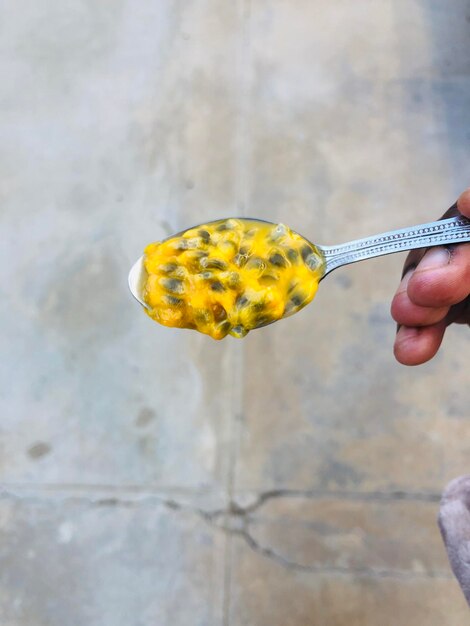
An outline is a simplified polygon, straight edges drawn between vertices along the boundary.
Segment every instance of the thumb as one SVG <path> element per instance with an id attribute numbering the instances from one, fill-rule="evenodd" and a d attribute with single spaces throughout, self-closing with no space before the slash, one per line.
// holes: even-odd
<path id="1" fill-rule="evenodd" d="M 457 207 L 460 213 L 470 218 L 470 188 L 463 192 L 460 196 L 457 202 Z"/>

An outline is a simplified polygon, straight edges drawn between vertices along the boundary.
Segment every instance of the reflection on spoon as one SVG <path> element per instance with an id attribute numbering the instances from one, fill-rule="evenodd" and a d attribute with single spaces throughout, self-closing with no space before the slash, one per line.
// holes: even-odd
<path id="1" fill-rule="evenodd" d="M 220 340 L 228 334 L 243 338 L 249 331 L 266 325 L 295 313 L 311 302 L 323 277 L 337 267 L 368 258 L 415 248 L 470 241 L 470 220 L 461 216 L 449 219 L 390 232 L 336 246 L 321 246 L 313 244 L 284 225 L 246 218 L 231 218 L 212 222 L 192 228 L 160 242 L 148 245 L 143 256 L 134 265 L 129 275 L 129 284 L 131 292 L 154 320 L 166 326 L 193 329 Z"/>

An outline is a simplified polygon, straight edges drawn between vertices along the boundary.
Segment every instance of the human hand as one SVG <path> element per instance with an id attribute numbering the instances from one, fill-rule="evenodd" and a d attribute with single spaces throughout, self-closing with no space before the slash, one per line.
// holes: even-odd
<path id="1" fill-rule="evenodd" d="M 413 250 L 408 256 L 405 262 L 402 280 L 392 302 L 391 309 L 392 316 L 399 326 L 394 347 L 395 358 L 401 363 L 407 365 L 419 365 L 431 359 L 439 349 L 447 326 L 453 323 L 470 324 L 470 243 L 427 249 Z M 470 188 L 461 195 L 456 204 L 447 211 L 443 218 L 451 217 L 460 213 L 470 218 Z"/>

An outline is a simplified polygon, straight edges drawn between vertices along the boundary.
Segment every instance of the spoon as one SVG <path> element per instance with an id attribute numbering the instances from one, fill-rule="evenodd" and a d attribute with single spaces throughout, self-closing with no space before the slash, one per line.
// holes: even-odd
<path id="1" fill-rule="evenodd" d="M 318 269 L 318 282 L 335 269 L 342 266 L 371 258 L 408 250 L 466 242 L 470 242 L 470 219 L 460 216 L 391 231 L 333 246 L 328 246 L 313 244 L 307 240 L 304 241 L 313 246 L 321 259 L 321 264 Z M 128 281 L 130 290 L 135 299 L 149 312 L 151 308 L 144 299 L 143 292 L 147 277 L 147 273 L 144 266 L 144 255 L 136 261 L 130 271 Z M 270 222 L 248 218 L 237 218 L 244 222 L 251 221 L 270 225 Z M 194 227 L 163 240 L 170 240 L 198 227 Z"/>

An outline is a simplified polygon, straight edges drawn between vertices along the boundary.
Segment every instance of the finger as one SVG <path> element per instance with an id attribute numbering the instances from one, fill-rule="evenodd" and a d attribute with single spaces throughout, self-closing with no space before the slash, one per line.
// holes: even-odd
<path id="1" fill-rule="evenodd" d="M 419 249 L 411 250 L 407 256 L 403 265 L 402 278 L 410 271 L 415 269 L 418 265 L 424 256 L 426 252 L 426 248 L 421 248 Z"/>
<path id="2" fill-rule="evenodd" d="M 430 248 L 414 271 L 408 283 L 408 295 L 411 301 L 418 306 L 431 307 L 441 307 L 454 305 L 465 299 L 470 294 L 470 244 L 462 244 L 455 246 Z"/>
<path id="3" fill-rule="evenodd" d="M 439 348 L 443 338 L 446 326 L 445 320 L 436 324 L 419 328 L 413 327 L 401 326 L 396 336 L 394 348 L 394 354 L 396 359 L 401 363 L 405 365 L 418 365 L 424 363 L 434 357 Z"/>
<path id="4" fill-rule="evenodd" d="M 457 202 L 457 206 L 459 211 L 465 216 L 470 217 L 470 188 L 462 193 Z"/>
<path id="5" fill-rule="evenodd" d="M 462 324 L 466 324 L 470 325 L 470 296 L 467 299 L 454 306 L 450 308 L 449 312 L 446 318 L 447 326 L 453 323 Z"/>
<path id="6" fill-rule="evenodd" d="M 439 219 L 442 220 L 450 218 L 459 216 L 460 213 L 457 206 L 457 202 L 455 202 Z"/>
<path id="7" fill-rule="evenodd" d="M 403 278 L 391 304 L 391 314 L 394 320 L 401 325 L 408 326 L 422 326 L 434 324 L 444 319 L 449 311 L 449 307 L 424 307 L 414 304 L 410 299 L 407 292 L 408 284 L 414 270 L 410 270 Z"/>

